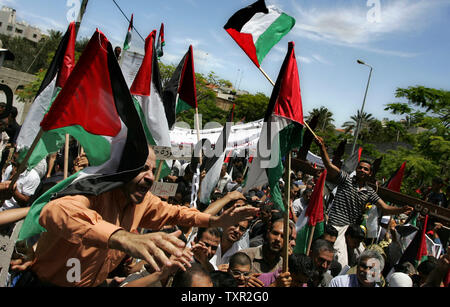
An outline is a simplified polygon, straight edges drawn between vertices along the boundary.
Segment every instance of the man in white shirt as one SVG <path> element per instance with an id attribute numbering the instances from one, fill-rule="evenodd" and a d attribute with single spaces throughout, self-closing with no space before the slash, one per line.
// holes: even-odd
<path id="1" fill-rule="evenodd" d="M 0 186 L 0 190 L 4 197 L 2 197 L 3 203 L 0 209 L 0 211 L 23 207 L 31 204 L 29 204 L 41 181 L 41 178 L 46 174 L 46 161 L 44 158 L 36 167 L 31 170 L 27 170 L 20 174 L 12 193 L 8 193 L 10 180 L 13 177 L 14 165 L 9 165 L 6 169 L 2 177 L 2 183 Z"/>
<path id="2" fill-rule="evenodd" d="M 222 167 L 219 180 L 217 186 L 217 190 L 219 190 L 221 194 L 222 193 L 223 193 L 225 188 L 228 183 L 232 181 L 232 180 L 231 176 L 227 173 L 227 165 L 223 163 Z"/>
<path id="3" fill-rule="evenodd" d="M 215 255 L 210 259 L 210 262 L 213 266 L 217 271 L 222 264 L 228 264 L 231 256 L 237 252 L 243 249 L 239 242 L 247 230 L 249 226 L 249 221 L 245 220 L 237 224 L 229 227 L 224 230 L 219 247 L 218 247 Z"/>

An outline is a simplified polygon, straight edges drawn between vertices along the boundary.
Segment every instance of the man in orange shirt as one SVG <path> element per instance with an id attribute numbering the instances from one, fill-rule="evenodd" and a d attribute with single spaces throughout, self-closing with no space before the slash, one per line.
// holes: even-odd
<path id="1" fill-rule="evenodd" d="M 177 238 L 181 233 L 180 231 L 169 234 L 158 232 L 141 235 L 134 233 L 138 228 L 158 230 L 165 225 L 172 225 L 206 227 L 225 227 L 235 224 L 256 214 L 258 209 L 250 206 L 229 208 L 219 216 L 214 216 L 200 212 L 196 209 L 170 205 L 149 192 L 154 180 L 156 157 L 151 148 L 144 169 L 131 181 L 120 187 L 96 196 L 86 196 L 82 195 L 66 196 L 52 201 L 43 208 L 38 222 L 48 231 L 41 235 L 36 248 L 35 259 L 31 267 L 18 282 L 17 286 L 99 286 L 105 282 L 109 273 L 119 264 L 125 255 L 144 260 L 159 272 L 161 266 L 179 265 L 183 270 L 183 264 L 189 266 L 190 259 L 182 259 L 173 264 L 169 259 L 170 255 L 181 257 L 184 243 Z M 229 201 L 235 200 L 228 194 Z"/>

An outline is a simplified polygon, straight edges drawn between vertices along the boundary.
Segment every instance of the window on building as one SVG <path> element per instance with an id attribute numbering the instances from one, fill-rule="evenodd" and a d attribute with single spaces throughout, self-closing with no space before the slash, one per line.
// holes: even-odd
<path id="1" fill-rule="evenodd" d="M 7 29 L 8 31 L 12 31 L 13 29 L 13 27 L 12 26 L 8 26 Z"/>
<path id="2" fill-rule="evenodd" d="M 23 32 L 23 30 L 21 29 L 16 29 L 15 32 L 19 34 L 22 34 Z"/>

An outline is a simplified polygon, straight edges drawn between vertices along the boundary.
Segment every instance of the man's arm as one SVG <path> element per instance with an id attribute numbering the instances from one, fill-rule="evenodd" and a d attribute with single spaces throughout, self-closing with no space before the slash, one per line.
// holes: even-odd
<path id="1" fill-rule="evenodd" d="M 237 191 L 232 191 L 234 192 L 227 193 L 225 196 L 218 200 L 210 204 L 207 209 L 206 208 L 203 212 L 208 214 L 215 215 L 219 213 L 222 208 L 230 202 L 236 200 L 242 199 L 245 200 L 245 198 L 243 194 Z"/>
<path id="2" fill-rule="evenodd" d="M 320 150 L 320 154 L 325 167 L 327 170 L 327 180 L 333 182 L 337 179 L 338 175 L 339 175 L 340 169 L 332 163 L 328 155 L 326 147 L 324 142 L 322 138 L 318 137 L 315 141 L 318 146 Z"/>
<path id="3" fill-rule="evenodd" d="M 413 208 L 409 206 L 397 207 L 387 205 L 381 198 L 376 202 L 377 207 L 381 209 L 383 215 L 396 215 L 404 213 L 405 214 L 410 214 L 413 210 Z"/>

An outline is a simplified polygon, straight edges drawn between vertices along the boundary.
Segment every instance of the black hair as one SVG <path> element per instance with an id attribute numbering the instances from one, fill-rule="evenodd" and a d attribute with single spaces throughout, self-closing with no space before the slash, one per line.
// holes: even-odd
<path id="1" fill-rule="evenodd" d="M 351 224 L 353 225 L 349 225 L 349 226 L 345 233 L 345 236 L 349 235 L 351 238 L 364 240 L 365 238 L 365 233 L 361 226 L 356 224 Z"/>
<path id="2" fill-rule="evenodd" d="M 203 235 L 203 233 L 207 232 L 208 233 L 216 237 L 221 238 L 222 234 L 221 230 L 218 228 L 198 228 L 197 234 L 196 237 L 196 241 L 200 240 Z"/>
<path id="3" fill-rule="evenodd" d="M 194 276 L 201 276 L 210 277 L 209 273 L 203 269 L 203 268 L 200 264 L 196 263 L 192 263 L 192 265 L 190 268 L 186 268 L 186 271 L 181 270 L 178 270 L 173 279 L 172 287 L 191 287 L 193 280 Z"/>
<path id="4" fill-rule="evenodd" d="M 232 275 L 226 272 L 220 271 L 214 271 L 210 273 L 210 275 L 213 285 L 213 287 L 224 288 L 231 288 L 238 287 L 237 281 L 235 279 Z"/>
<path id="5" fill-rule="evenodd" d="M 437 265 L 437 261 L 436 258 L 432 257 L 429 256 L 428 259 L 419 264 L 418 268 L 417 266 L 417 271 L 422 274 L 427 276 L 428 275 L 435 269 Z"/>
<path id="6" fill-rule="evenodd" d="M 313 274 L 314 268 L 313 262 L 312 259 L 304 254 L 293 254 L 289 256 L 288 261 L 289 272 L 291 273 L 298 274 L 302 274 L 306 276 L 307 278 L 311 278 Z"/>
<path id="7" fill-rule="evenodd" d="M 250 267 L 252 266 L 252 262 L 250 257 L 246 254 L 242 252 L 238 252 L 234 254 L 233 254 L 230 259 L 229 262 L 229 268 L 235 267 L 235 265 L 250 265 Z"/>
<path id="8" fill-rule="evenodd" d="M 324 234 L 328 234 L 330 236 L 334 237 L 338 237 L 338 233 L 337 229 L 330 224 L 326 224 L 324 231 Z"/>

